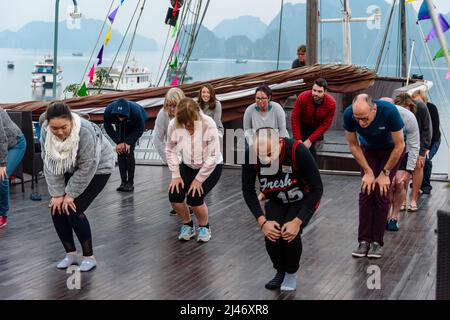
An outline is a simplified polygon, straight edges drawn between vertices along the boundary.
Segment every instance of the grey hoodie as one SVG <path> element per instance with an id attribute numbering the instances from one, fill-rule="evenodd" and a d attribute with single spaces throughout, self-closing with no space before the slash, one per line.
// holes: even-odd
<path id="1" fill-rule="evenodd" d="M 17 137 L 23 134 L 22 133 L 18 126 L 13 122 L 9 116 L 6 111 L 0 108 L 0 167 L 6 167 L 6 161 L 8 153 L 8 150 L 17 144 Z"/>
<path id="2" fill-rule="evenodd" d="M 66 194 L 71 197 L 76 198 L 82 194 L 91 181 L 94 175 L 109 174 L 113 172 L 115 165 L 114 151 L 110 143 L 102 133 L 98 126 L 82 118 L 81 121 L 80 138 L 75 166 L 67 172 L 73 174 L 66 186 L 64 174 L 60 175 L 56 175 L 49 171 L 44 163 L 44 173 L 48 187 L 49 192 L 51 196 L 62 196 Z M 41 140 L 42 156 L 44 159 L 45 151 L 45 141 L 48 129 L 48 122 L 44 121 L 42 125 L 41 134 Z"/>
<path id="3" fill-rule="evenodd" d="M 152 135 L 152 141 L 162 160 L 164 164 L 167 164 L 166 150 L 167 132 L 169 124 L 171 119 L 166 111 L 162 107 L 158 113 L 156 119 Z"/>

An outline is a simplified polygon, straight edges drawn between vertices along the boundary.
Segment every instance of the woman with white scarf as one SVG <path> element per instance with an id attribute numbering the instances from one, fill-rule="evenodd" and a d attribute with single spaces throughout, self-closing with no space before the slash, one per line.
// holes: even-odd
<path id="1" fill-rule="evenodd" d="M 67 253 L 65 257 L 56 267 L 63 270 L 73 264 L 80 264 L 81 271 L 89 271 L 97 265 L 93 252 L 91 229 L 85 211 L 105 186 L 114 168 L 114 153 L 113 148 L 97 126 L 73 113 L 67 105 L 59 101 L 54 101 L 48 107 L 42 129 L 41 139 L 42 155 L 44 162 L 44 173 L 51 198 L 49 206 L 52 214 L 52 219 L 57 233 Z M 83 257 L 80 263 L 73 236 L 74 231 L 82 247 Z"/>

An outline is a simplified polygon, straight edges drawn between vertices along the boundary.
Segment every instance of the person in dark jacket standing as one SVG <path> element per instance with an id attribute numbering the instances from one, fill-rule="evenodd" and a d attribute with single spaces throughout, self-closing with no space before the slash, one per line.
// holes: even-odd
<path id="1" fill-rule="evenodd" d="M 116 191 L 130 192 L 134 190 L 134 184 L 135 162 L 134 151 L 136 143 L 142 135 L 144 131 L 147 115 L 143 107 L 134 102 L 122 98 L 113 102 L 106 107 L 104 114 L 104 126 L 107 133 L 116 144 L 116 151 L 118 155 L 118 162 L 121 179 L 121 184 Z"/>
<path id="2" fill-rule="evenodd" d="M 422 90 L 419 90 L 412 94 L 413 99 L 423 102 L 427 107 L 429 111 L 431 119 L 432 125 L 432 134 L 430 146 L 430 151 L 425 159 L 424 170 L 424 175 L 421 187 L 422 192 L 425 194 L 430 194 L 432 189 L 430 180 L 432 171 L 432 160 L 438 151 L 441 141 L 440 122 L 439 113 L 437 107 L 433 103 L 429 102 L 426 92 Z"/>
<path id="3" fill-rule="evenodd" d="M 266 249 L 276 271 L 275 277 L 264 286 L 269 290 L 280 289 L 284 291 L 292 291 L 296 289 L 296 273 L 299 268 L 299 264 L 302 251 L 301 231 L 308 223 L 318 206 L 323 192 L 323 187 L 318 168 L 312 156 L 306 147 L 298 141 L 287 138 L 280 138 L 279 134 L 272 128 L 261 128 L 256 133 L 256 139 L 246 151 L 246 162 L 242 167 L 242 189 L 245 202 L 255 217 L 265 237 Z M 256 177 L 258 178 L 261 191 L 267 200 L 264 213 L 257 196 L 255 188 Z"/>

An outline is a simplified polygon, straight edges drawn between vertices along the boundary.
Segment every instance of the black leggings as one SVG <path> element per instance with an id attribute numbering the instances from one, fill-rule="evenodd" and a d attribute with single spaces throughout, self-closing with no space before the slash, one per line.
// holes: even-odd
<path id="1" fill-rule="evenodd" d="M 122 184 L 128 183 L 130 184 L 134 184 L 135 166 L 135 157 L 134 152 L 135 146 L 131 146 L 130 151 L 130 153 L 126 153 L 118 154 L 118 163 L 121 179 Z"/>
<path id="2" fill-rule="evenodd" d="M 55 229 L 67 253 L 76 251 L 72 230 L 74 231 L 81 245 L 83 253 L 83 256 L 92 256 L 93 254 L 92 239 L 90 226 L 87 218 L 84 213 L 92 202 L 105 186 L 111 174 L 106 175 L 95 175 L 88 186 L 83 193 L 74 200 L 76 208 L 76 212 L 69 208 L 70 214 L 68 215 L 64 213 L 60 214 L 56 212 L 52 217 Z M 66 185 L 71 176 L 70 173 L 65 175 Z"/>
<path id="3" fill-rule="evenodd" d="M 191 184 L 200 170 L 201 169 L 193 169 L 189 167 L 182 162 L 179 167 L 182 180 L 184 184 L 184 188 L 177 192 L 175 189 L 173 193 L 169 193 L 169 201 L 172 203 L 181 203 L 185 200 L 187 192 L 189 189 Z M 187 195 L 187 204 L 193 207 L 202 205 L 206 196 L 212 189 L 217 183 L 221 175 L 223 164 L 217 164 L 215 168 L 208 178 L 202 183 L 203 193 L 200 197 L 197 192 L 194 197 L 190 194 Z"/>
<path id="4" fill-rule="evenodd" d="M 270 241 L 267 237 L 265 238 L 266 248 L 275 269 L 281 273 L 287 272 L 288 273 L 295 273 L 299 269 L 299 265 L 302 249 L 301 232 L 299 232 L 297 236 L 289 243 L 281 238 L 274 242 Z M 284 223 L 293 220 L 298 215 L 298 206 L 296 210 L 293 204 L 283 204 L 268 200 L 265 205 L 265 209 L 266 213 L 265 216 L 267 220 L 276 220 L 280 225 L 282 227 Z"/>

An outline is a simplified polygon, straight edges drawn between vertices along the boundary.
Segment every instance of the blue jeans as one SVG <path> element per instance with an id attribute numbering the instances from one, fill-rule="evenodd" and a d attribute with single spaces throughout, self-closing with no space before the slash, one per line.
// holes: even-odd
<path id="1" fill-rule="evenodd" d="M 6 162 L 6 170 L 7 178 L 0 181 L 0 216 L 7 216 L 9 209 L 9 177 L 15 170 L 22 160 L 25 153 L 26 147 L 26 141 L 23 135 L 17 136 L 17 143 L 12 148 L 8 149 L 8 152 Z"/>
<path id="2" fill-rule="evenodd" d="M 424 176 L 423 181 L 421 187 L 422 190 L 427 189 L 431 190 L 432 188 L 430 181 L 431 176 L 432 172 L 432 159 L 436 154 L 439 148 L 440 144 L 440 139 L 432 144 L 430 151 L 427 158 L 425 159 L 424 170 Z"/>

